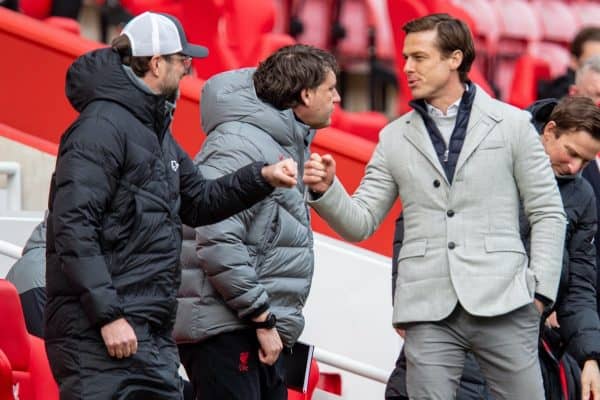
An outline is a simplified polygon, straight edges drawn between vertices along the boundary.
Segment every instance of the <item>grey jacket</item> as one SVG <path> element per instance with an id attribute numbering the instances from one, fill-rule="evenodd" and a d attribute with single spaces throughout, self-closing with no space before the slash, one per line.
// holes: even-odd
<path id="1" fill-rule="evenodd" d="M 220 223 L 196 229 L 196 241 L 184 241 L 182 257 L 182 284 L 178 294 L 179 302 L 174 334 L 178 343 L 197 342 L 222 333 L 248 328 L 248 319 L 268 309 L 277 316 L 277 328 L 285 346 L 291 346 L 301 334 L 304 324 L 302 309 L 309 292 L 313 273 L 313 242 L 308 209 L 304 201 L 305 188 L 300 179 L 296 190 L 277 189 L 267 198 L 250 209 Z M 314 131 L 306 125 L 296 120 L 291 110 L 279 111 L 256 97 L 252 80 L 253 69 L 241 69 L 216 75 L 206 82 L 201 98 L 202 124 L 208 136 L 195 160 L 203 175 L 208 179 L 221 176 L 253 161 L 262 160 L 272 163 L 291 156 L 298 164 L 300 177 Z"/>
<path id="2" fill-rule="evenodd" d="M 385 127 L 359 187 L 352 197 L 348 196 L 338 180 L 312 205 L 340 235 L 349 240 L 361 240 L 372 234 L 387 213 L 398 196 L 403 200 L 405 237 L 398 259 L 398 274 L 394 299 L 394 324 L 399 327 L 412 322 L 442 320 L 450 314 L 458 302 L 470 313 L 477 316 L 498 316 L 532 302 L 535 292 L 554 301 L 560 276 L 565 228 L 565 214 L 557 185 L 546 154 L 527 113 L 491 98 L 481 89 L 477 88 L 464 142 L 456 167 L 452 184 L 448 181 L 419 114 L 410 112 Z M 531 226 L 531 250 L 529 260 L 519 234 L 519 208 L 521 201 Z"/>
<path id="3" fill-rule="evenodd" d="M 46 218 L 41 223 L 36 226 L 25 245 L 22 252 L 22 257 L 10 268 L 5 279 L 14 284 L 19 294 L 28 332 L 36 336 L 43 338 L 43 326 L 44 308 L 47 300 L 46 291 L 46 281 L 45 277 L 46 271 Z"/>

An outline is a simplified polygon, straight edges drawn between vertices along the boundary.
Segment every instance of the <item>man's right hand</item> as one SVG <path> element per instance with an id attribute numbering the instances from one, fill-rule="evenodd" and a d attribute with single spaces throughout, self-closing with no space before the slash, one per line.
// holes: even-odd
<path id="1" fill-rule="evenodd" d="M 108 352 L 111 357 L 115 357 L 119 359 L 129 357 L 137 352 L 137 338 L 133 329 L 125 318 L 120 318 L 101 327 L 101 334 Z"/>
<path id="2" fill-rule="evenodd" d="M 266 166 L 262 168 L 261 173 L 264 178 L 271 186 L 276 187 L 293 188 L 297 183 L 297 164 L 293 159 L 289 158 L 278 162 L 278 163 Z"/>
<path id="3" fill-rule="evenodd" d="M 323 193 L 327 191 L 333 182 L 336 171 L 336 164 L 334 158 L 329 154 L 321 156 L 316 153 L 312 153 L 309 159 L 305 163 L 303 180 L 310 190 L 317 193 Z"/>
<path id="4" fill-rule="evenodd" d="M 256 333 L 259 344 L 259 361 L 268 365 L 273 365 L 277 360 L 283 348 L 282 342 L 276 327 L 271 329 L 256 329 Z M 252 319 L 256 322 L 265 322 L 269 311 L 265 311 L 259 316 Z"/>
<path id="5" fill-rule="evenodd" d="M 258 341 L 260 346 L 259 351 L 259 360 L 263 363 L 269 365 L 273 365 L 277 360 L 283 348 L 282 342 L 276 327 L 271 329 L 257 329 L 256 332 Z"/>

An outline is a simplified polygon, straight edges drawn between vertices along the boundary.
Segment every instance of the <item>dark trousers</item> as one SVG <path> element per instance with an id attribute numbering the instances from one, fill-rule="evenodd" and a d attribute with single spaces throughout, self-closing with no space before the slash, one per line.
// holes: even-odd
<path id="1" fill-rule="evenodd" d="M 259 344 L 254 330 L 243 330 L 219 335 L 198 343 L 179 345 L 179 352 L 181 361 L 184 366 L 193 386 L 195 399 L 200 400 L 287 400 L 287 392 L 283 362 L 281 356 L 273 366 L 262 364 L 258 358 Z"/>

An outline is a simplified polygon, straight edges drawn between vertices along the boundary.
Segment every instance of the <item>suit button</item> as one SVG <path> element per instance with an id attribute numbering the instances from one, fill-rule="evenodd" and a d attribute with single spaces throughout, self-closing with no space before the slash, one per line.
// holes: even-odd
<path id="1" fill-rule="evenodd" d="M 448 249 L 452 250 L 452 248 L 453 250 L 456 246 L 454 242 L 449 242 L 448 245 Z"/>
<path id="2" fill-rule="evenodd" d="M 447 216 L 449 217 L 453 217 L 455 214 L 456 213 L 452 210 L 448 210 L 447 212 Z"/>
<path id="3" fill-rule="evenodd" d="M 439 180 L 435 179 L 433 182 L 433 186 L 436 188 L 438 188 L 440 185 L 441 184 Z"/>

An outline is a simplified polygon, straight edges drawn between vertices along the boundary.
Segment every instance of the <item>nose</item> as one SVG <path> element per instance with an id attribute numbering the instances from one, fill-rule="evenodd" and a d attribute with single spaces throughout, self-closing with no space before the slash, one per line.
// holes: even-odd
<path id="1" fill-rule="evenodd" d="M 405 59 L 405 63 L 403 69 L 404 73 L 408 73 L 414 71 L 413 64 L 410 60 L 410 58 L 406 58 L 408 59 Z"/>
<path id="2" fill-rule="evenodd" d="M 574 159 L 569 162 L 569 172 L 572 176 L 573 175 L 579 172 L 582 168 L 584 164 L 582 160 L 580 159 Z"/>
<path id="3" fill-rule="evenodd" d="M 333 102 L 335 103 L 339 103 L 341 100 L 341 98 L 337 90 L 338 89 L 334 89 Z"/>

